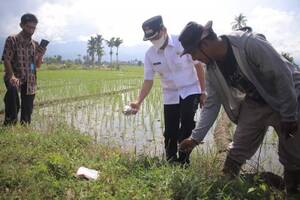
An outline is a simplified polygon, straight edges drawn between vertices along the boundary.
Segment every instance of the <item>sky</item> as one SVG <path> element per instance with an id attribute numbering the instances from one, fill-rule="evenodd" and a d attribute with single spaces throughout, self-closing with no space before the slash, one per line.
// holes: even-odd
<path id="1" fill-rule="evenodd" d="M 120 48 L 120 56 L 121 60 L 142 59 L 144 54 L 151 43 L 142 41 L 143 35 L 141 24 L 147 19 L 156 15 L 162 15 L 164 22 L 169 34 L 178 34 L 189 21 L 195 21 L 201 24 L 205 24 L 209 20 L 213 20 L 213 28 L 218 35 L 225 34 L 231 32 L 231 24 L 236 16 L 241 13 L 247 17 L 247 25 L 251 26 L 255 32 L 263 33 L 275 48 L 279 52 L 289 52 L 299 64 L 300 58 L 300 0 L 228 0 L 224 1 L 218 0 L 211 0 L 207 1 L 199 0 L 153 0 L 151 1 L 139 0 L 32 0 L 0 0 L 0 42 L 1 52 L 3 48 L 3 42 L 7 36 L 20 31 L 19 24 L 21 15 L 28 12 L 36 14 L 39 20 L 39 23 L 34 38 L 38 41 L 43 38 L 50 40 L 48 55 L 60 54 L 68 58 L 74 58 L 79 54 L 86 55 L 86 41 L 92 36 L 96 34 L 101 34 L 104 38 L 119 37 L 125 41 Z"/>

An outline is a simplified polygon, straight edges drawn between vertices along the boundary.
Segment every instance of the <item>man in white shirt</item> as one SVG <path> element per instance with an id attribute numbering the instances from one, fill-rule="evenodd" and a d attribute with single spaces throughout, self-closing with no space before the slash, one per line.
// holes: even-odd
<path id="1" fill-rule="evenodd" d="M 164 115 L 165 129 L 164 133 L 165 141 L 166 159 L 170 162 L 178 162 L 182 164 L 189 163 L 189 153 L 177 152 L 177 144 L 190 136 L 195 125 L 194 116 L 200 100 L 200 108 L 203 105 L 206 97 L 205 89 L 204 72 L 202 65 L 199 63 L 194 63 L 192 59 L 189 55 L 180 56 L 183 51 L 183 48 L 178 40 L 178 36 L 171 36 L 167 34 L 167 29 L 163 26 L 162 16 L 155 16 L 145 21 L 142 26 L 144 33 L 144 41 L 150 40 L 153 45 L 146 52 L 144 64 L 144 82 L 139 95 L 136 101 L 130 104 L 133 109 L 137 112 L 139 109 L 141 104 L 150 91 L 153 85 L 153 80 L 155 73 L 158 73 L 161 79 L 161 85 L 163 89 L 164 109 Z"/>

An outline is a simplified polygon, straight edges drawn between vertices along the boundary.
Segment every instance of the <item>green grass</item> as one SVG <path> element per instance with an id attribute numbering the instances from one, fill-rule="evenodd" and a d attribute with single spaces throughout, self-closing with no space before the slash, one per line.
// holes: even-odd
<path id="1" fill-rule="evenodd" d="M 0 199 L 152 199 L 179 199 L 277 199 L 282 199 L 282 192 L 270 188 L 257 177 L 251 182 L 241 179 L 228 183 L 220 174 L 222 163 L 215 150 L 205 151 L 200 148 L 193 152 L 191 166 L 186 169 L 176 166 L 169 165 L 159 157 L 153 157 L 146 155 L 138 156 L 129 150 L 123 151 L 117 147 L 118 143 L 111 146 L 103 145 L 113 143 L 108 139 L 117 139 L 116 134 L 102 139 L 109 132 L 121 132 L 123 136 L 133 134 L 135 129 L 152 133 L 162 132 L 163 121 L 162 112 L 162 97 L 160 88 L 158 87 L 159 81 L 155 82 L 155 87 L 145 101 L 138 117 L 125 118 L 121 111 L 123 105 L 136 98 L 143 79 L 143 68 L 123 66 L 120 71 L 94 69 L 70 69 L 50 70 L 43 67 L 38 73 L 38 89 L 35 101 L 38 104 L 59 100 L 67 100 L 62 103 L 53 104 L 48 107 L 36 106 L 34 110 L 32 127 L 22 127 L 0 128 Z M 88 115 L 87 123 L 92 127 L 101 124 L 100 129 L 95 131 L 103 144 L 95 144 L 96 140 L 73 129 L 72 123 L 67 126 L 67 116 L 72 119 L 78 115 L 78 111 L 82 111 L 84 116 Z M 100 178 L 96 181 L 88 181 L 76 178 L 75 173 L 80 166 L 100 170 Z M 161 118 L 161 128 L 154 127 L 154 121 Z M 81 97 L 87 97 L 86 101 L 73 102 L 74 98 L 81 99 Z M 0 88 L 0 93 L 3 97 L 5 90 L 3 83 Z M 120 90 L 131 90 L 121 94 Z M 96 110 L 97 114 L 94 120 L 92 117 Z M 113 91 L 117 92 L 110 95 L 106 94 Z M 1 109 L 4 104 L 0 104 Z M 133 131 L 130 127 L 134 127 Z"/>
<path id="2" fill-rule="evenodd" d="M 30 128 L 22 127 L 0 128 L 0 199 L 123 199 L 156 199 L 160 200 L 165 199 L 259 199 L 282 199 L 282 193 L 274 190 L 258 180 L 253 183 L 237 180 L 233 182 L 226 182 L 220 175 L 220 169 L 221 163 L 211 155 L 204 154 L 194 155 L 193 161 L 190 167 L 186 169 L 176 166 L 169 165 L 157 157 L 142 156 L 138 157 L 133 154 L 123 152 L 117 148 L 94 144 L 90 138 L 68 128 L 63 125 L 57 125 L 53 132 L 38 132 Z M 95 181 L 88 181 L 74 177 L 75 172 L 81 166 L 86 166 L 100 171 L 100 178 Z"/>
<path id="3" fill-rule="evenodd" d="M 46 70 L 42 69 L 37 73 L 38 79 L 38 90 L 35 99 L 35 103 L 39 103 L 62 99 L 71 98 L 75 98 L 84 96 L 95 95 L 100 95 L 108 92 L 124 90 L 124 89 L 137 88 L 141 86 L 143 78 L 143 67 L 122 66 L 121 71 L 116 71 L 100 69 L 78 69 Z M 0 85 L 0 98 L 3 99 L 6 90 L 4 83 Z M 0 110 L 4 109 L 3 101 L 0 101 Z M 3 71 L 0 75 L 3 76 Z"/>

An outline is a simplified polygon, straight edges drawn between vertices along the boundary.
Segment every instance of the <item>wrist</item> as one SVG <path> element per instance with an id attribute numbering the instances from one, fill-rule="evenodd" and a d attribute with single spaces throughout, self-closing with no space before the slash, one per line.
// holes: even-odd
<path id="1" fill-rule="evenodd" d="M 194 145 L 196 146 L 200 143 L 194 139 L 190 138 Z"/>
<path id="2" fill-rule="evenodd" d="M 140 106 L 142 102 L 141 100 L 137 100 L 136 103 L 139 107 Z"/>
<path id="3" fill-rule="evenodd" d="M 207 91 L 205 90 L 201 90 L 201 91 L 200 95 L 204 94 L 207 95 Z"/>

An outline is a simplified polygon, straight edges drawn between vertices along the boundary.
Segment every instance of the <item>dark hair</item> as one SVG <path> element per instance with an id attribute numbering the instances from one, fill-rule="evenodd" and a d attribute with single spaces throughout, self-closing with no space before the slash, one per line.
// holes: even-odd
<path id="1" fill-rule="evenodd" d="M 30 13 L 28 13 L 24 14 L 21 18 L 21 24 L 25 24 L 29 22 L 38 23 L 38 20 L 36 16 Z"/>

